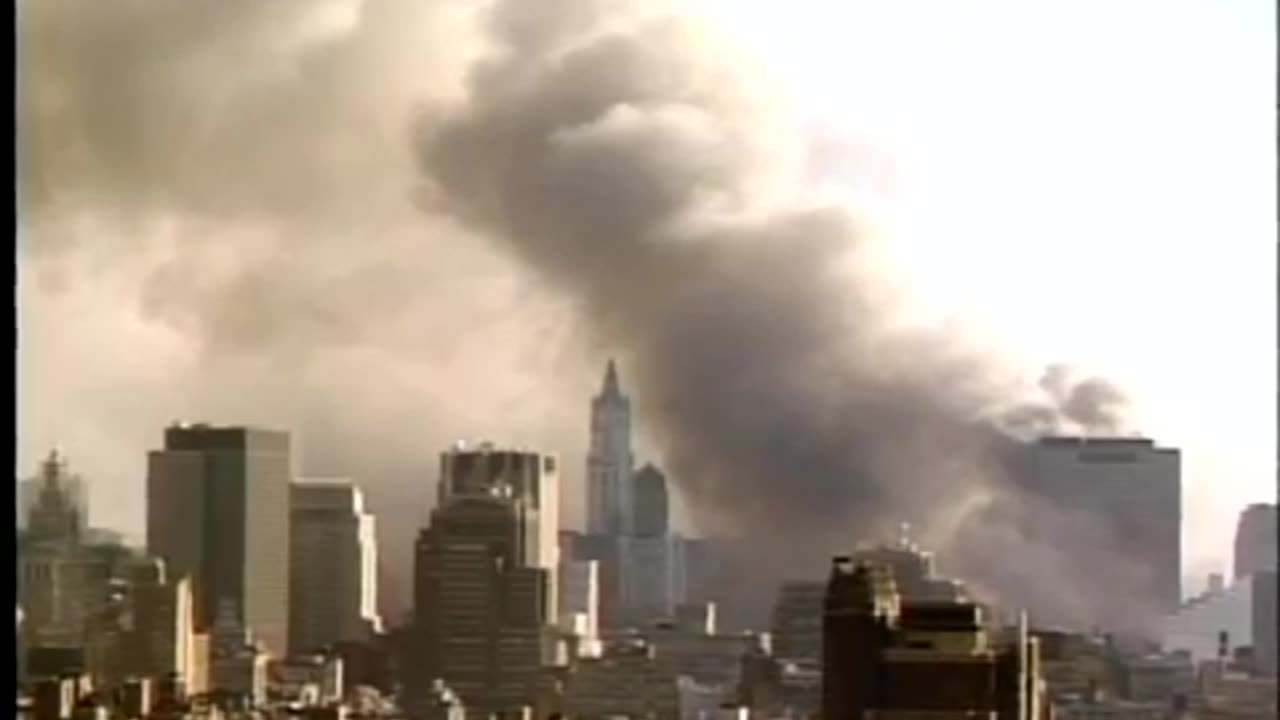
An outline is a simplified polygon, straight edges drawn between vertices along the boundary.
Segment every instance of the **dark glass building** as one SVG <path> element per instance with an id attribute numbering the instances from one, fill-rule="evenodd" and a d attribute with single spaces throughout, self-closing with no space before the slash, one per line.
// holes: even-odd
<path id="1" fill-rule="evenodd" d="M 291 453 L 288 433 L 243 427 L 217 427 L 201 424 L 172 426 L 166 430 L 164 448 L 149 453 L 147 487 L 147 549 L 152 555 L 163 558 L 172 578 L 192 578 L 196 632 L 212 629 L 219 604 L 232 609 L 238 622 L 275 657 L 285 657 L 288 641 Z"/>

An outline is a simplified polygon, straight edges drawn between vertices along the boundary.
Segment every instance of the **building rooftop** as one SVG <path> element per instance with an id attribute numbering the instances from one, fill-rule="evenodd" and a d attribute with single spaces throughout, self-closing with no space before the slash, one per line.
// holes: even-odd
<path id="1" fill-rule="evenodd" d="M 1044 436 L 1038 441 L 1040 445 L 1055 447 L 1070 447 L 1079 446 L 1102 447 L 1132 447 L 1151 448 L 1155 446 L 1154 440 L 1142 437 L 1098 437 L 1076 436 Z"/>

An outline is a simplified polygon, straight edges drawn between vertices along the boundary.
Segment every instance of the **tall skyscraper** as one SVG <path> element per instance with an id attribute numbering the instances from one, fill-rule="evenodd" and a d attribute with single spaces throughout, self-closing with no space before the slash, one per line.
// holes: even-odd
<path id="1" fill-rule="evenodd" d="M 377 611 L 377 554 L 375 518 L 365 511 L 363 494 L 352 482 L 344 480 L 309 480 L 293 483 L 291 493 L 290 653 L 297 654 L 309 653 L 339 642 L 366 640 L 382 626 Z"/>
<path id="2" fill-rule="evenodd" d="M 629 398 L 622 392 L 615 363 L 611 359 L 607 365 L 602 391 L 592 401 L 590 424 L 590 441 L 587 464 L 587 524 L 589 533 L 619 536 L 632 534 L 632 524 L 634 516 L 634 497 L 632 479 L 634 461 L 631 444 L 631 408 Z"/>
<path id="3" fill-rule="evenodd" d="M 1132 615 L 1121 622 L 1151 622 L 1160 616 L 1177 610 L 1181 603 L 1181 466 L 1179 450 L 1157 446 L 1151 439 L 1138 438 L 1045 437 L 1031 447 L 1024 479 L 1032 490 L 1052 502 L 1064 521 L 1059 529 L 1031 528 L 1032 533 L 1061 532 L 1064 536 L 1042 537 L 1038 540 L 1053 547 L 1076 548 L 1084 541 L 1099 549 L 1089 560 L 1094 578 L 1107 577 L 1107 587 L 1091 588 L 1087 594 L 1111 596 L 1110 607 L 1126 607 Z M 1095 617 L 1088 620 L 1103 627 L 1118 619 L 1114 617 Z"/>
<path id="4" fill-rule="evenodd" d="M 247 629 L 275 657 L 285 656 L 288 638 L 290 528 L 289 491 L 292 474 L 290 443 L 288 433 L 242 427 L 217 427 L 199 424 L 172 426 L 166 429 L 164 447 L 149 454 L 147 486 L 147 546 L 150 553 L 164 559 L 173 578 L 192 577 L 196 632 L 206 632 L 213 628 L 219 609 Z"/>
<path id="5" fill-rule="evenodd" d="M 1239 580 L 1264 571 L 1277 572 L 1277 506 L 1273 504 L 1258 503 L 1248 506 L 1240 515 L 1237 526 L 1234 545 L 1234 577 Z"/>
<path id="6" fill-rule="evenodd" d="M 455 448 L 442 456 L 438 504 L 416 544 L 414 617 L 419 639 L 421 688 L 428 689 L 437 678 L 456 691 L 467 708 L 486 713 L 512 711 L 531 704 L 542 680 L 542 668 L 553 660 L 556 613 L 557 526 L 556 460 L 549 455 L 497 449 L 484 444 L 477 449 Z"/>
<path id="7" fill-rule="evenodd" d="M 633 481 L 634 505 L 633 534 L 638 538 L 666 537 L 669 533 L 669 502 L 666 477 L 654 464 L 646 464 L 635 473 Z"/>

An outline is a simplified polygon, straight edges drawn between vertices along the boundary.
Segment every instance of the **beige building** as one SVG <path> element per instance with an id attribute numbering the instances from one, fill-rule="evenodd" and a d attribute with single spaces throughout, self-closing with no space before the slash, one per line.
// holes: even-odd
<path id="1" fill-rule="evenodd" d="M 368 640 L 371 633 L 381 631 L 381 621 L 377 613 L 377 547 L 375 517 L 365 511 L 363 493 L 347 480 L 308 480 L 294 483 L 291 488 L 290 652 L 294 654 L 312 653 L 339 642 Z"/>

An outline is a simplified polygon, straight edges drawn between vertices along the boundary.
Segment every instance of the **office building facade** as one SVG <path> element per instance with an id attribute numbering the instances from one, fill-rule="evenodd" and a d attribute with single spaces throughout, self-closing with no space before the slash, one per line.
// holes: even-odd
<path id="1" fill-rule="evenodd" d="M 293 469 L 288 433 L 242 427 L 217 427 L 200 424 L 172 426 L 166 430 L 164 448 L 150 453 L 148 460 L 147 495 L 147 548 L 150 553 L 163 559 L 171 576 L 192 578 L 197 632 L 211 631 L 220 606 L 258 639 L 272 656 L 284 657 L 288 642 L 290 523 L 289 496 Z"/>
<path id="2" fill-rule="evenodd" d="M 460 443 L 442 454 L 436 507 L 445 507 L 453 497 L 505 495 L 520 506 L 525 530 L 529 535 L 522 540 L 522 562 L 555 573 L 559 559 L 560 493 L 559 462 L 554 455 L 515 449 L 502 448 L 483 441 L 473 446 Z"/>
<path id="3" fill-rule="evenodd" d="M 375 518 L 365 510 L 363 493 L 348 480 L 307 480 L 294 483 L 291 488 L 290 650 L 294 655 L 314 652 L 339 643 L 365 641 L 382 628 L 377 611 L 377 550 Z"/>
<path id="4" fill-rule="evenodd" d="M 457 694 L 468 710 L 485 713 L 514 712 L 533 703 L 542 687 L 542 668 L 555 660 L 557 607 L 556 486 L 554 457 L 498 449 L 486 445 L 474 450 L 455 448 L 443 458 L 438 504 L 416 542 L 414 618 L 421 689 L 440 679 Z M 410 700 L 420 705 L 430 701 L 426 696 Z M 548 522 L 551 542 L 547 545 Z"/>
<path id="5" fill-rule="evenodd" d="M 1277 572 L 1277 506 L 1273 504 L 1257 503 L 1249 506 L 1242 512 L 1238 520 L 1234 542 L 1234 576 L 1238 581 L 1258 572 Z"/>

